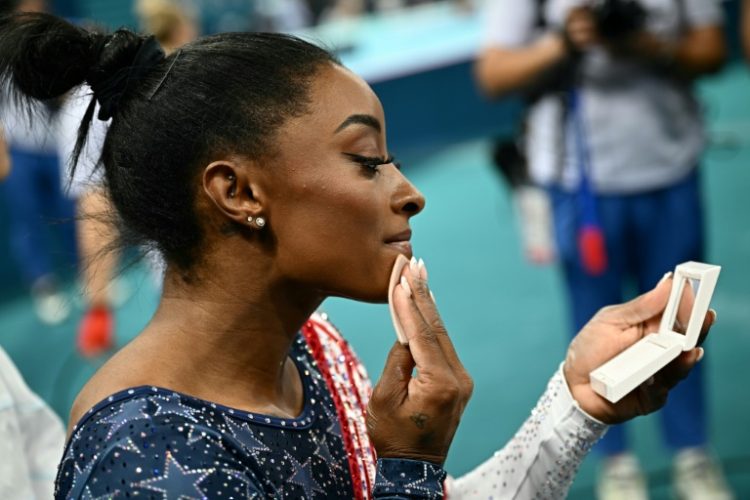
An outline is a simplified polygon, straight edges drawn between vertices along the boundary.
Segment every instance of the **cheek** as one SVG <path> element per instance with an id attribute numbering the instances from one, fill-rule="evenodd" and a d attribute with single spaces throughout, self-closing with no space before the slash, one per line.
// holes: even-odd
<path id="1" fill-rule="evenodd" d="M 277 239 L 277 265 L 284 276 L 312 285 L 334 295 L 344 295 L 367 300 L 380 300 L 380 295 L 387 286 L 389 268 L 395 257 L 390 255 L 383 242 L 385 235 L 383 220 L 388 207 L 372 191 L 352 190 L 347 192 L 321 187 L 287 206 L 279 217 L 279 227 L 273 229 Z"/>

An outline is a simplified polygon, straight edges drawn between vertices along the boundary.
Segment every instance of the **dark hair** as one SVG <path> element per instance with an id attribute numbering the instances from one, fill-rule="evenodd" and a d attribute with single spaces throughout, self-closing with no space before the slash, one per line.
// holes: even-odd
<path id="1" fill-rule="evenodd" d="M 308 111 L 310 83 L 322 65 L 339 62 L 328 51 L 294 37 L 280 34 L 252 33 L 226 33 L 199 39 L 167 57 L 151 51 L 149 64 L 143 65 L 143 53 L 151 39 L 123 29 L 111 34 L 89 32 L 48 14 L 20 14 L 0 18 L 0 77 L 25 96 L 37 99 L 53 99 L 86 82 L 90 85 L 103 110 L 108 107 L 112 120 L 102 152 L 106 186 L 121 220 L 126 242 L 150 245 L 160 251 L 167 261 L 187 271 L 194 265 L 203 238 L 194 205 L 199 184 L 199 168 L 219 154 L 236 154 L 260 160 L 273 154 L 273 133 L 289 118 Z M 80 129 L 74 157 L 75 163 L 93 117 L 93 99 Z"/>

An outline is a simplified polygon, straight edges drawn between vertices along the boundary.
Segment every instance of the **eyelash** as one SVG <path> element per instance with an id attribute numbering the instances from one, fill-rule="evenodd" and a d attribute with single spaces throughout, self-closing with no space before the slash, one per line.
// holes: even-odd
<path id="1" fill-rule="evenodd" d="M 377 172 L 380 166 L 384 165 L 393 164 L 397 169 L 401 170 L 401 164 L 394 159 L 393 155 L 386 158 L 382 157 L 371 157 L 359 155 L 351 153 L 345 153 L 346 156 L 362 166 Z"/>

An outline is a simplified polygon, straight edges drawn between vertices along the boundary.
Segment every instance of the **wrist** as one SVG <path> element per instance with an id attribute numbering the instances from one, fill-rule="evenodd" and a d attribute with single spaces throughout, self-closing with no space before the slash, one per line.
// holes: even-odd
<path id="1" fill-rule="evenodd" d="M 597 400 L 599 395 L 594 394 L 588 382 L 583 385 L 570 382 L 577 379 L 570 371 L 567 358 L 561 367 L 561 372 L 563 380 L 563 385 L 576 408 L 582 414 L 588 419 L 598 424 L 605 425 L 610 425 L 606 416 L 601 416 L 595 407 L 590 407 L 589 403 L 592 393 Z"/>

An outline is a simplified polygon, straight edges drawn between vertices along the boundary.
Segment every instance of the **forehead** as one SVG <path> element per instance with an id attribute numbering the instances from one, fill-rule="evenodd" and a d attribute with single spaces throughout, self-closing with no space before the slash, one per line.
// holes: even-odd
<path id="1" fill-rule="evenodd" d="M 383 109 L 379 100 L 371 88 L 363 79 L 346 68 L 338 65 L 330 65 L 319 72 L 310 88 L 310 112 L 306 117 L 320 127 L 317 132 L 333 134 L 338 126 L 348 117 L 354 114 L 365 114 L 374 116 L 382 123 L 384 123 Z"/>

